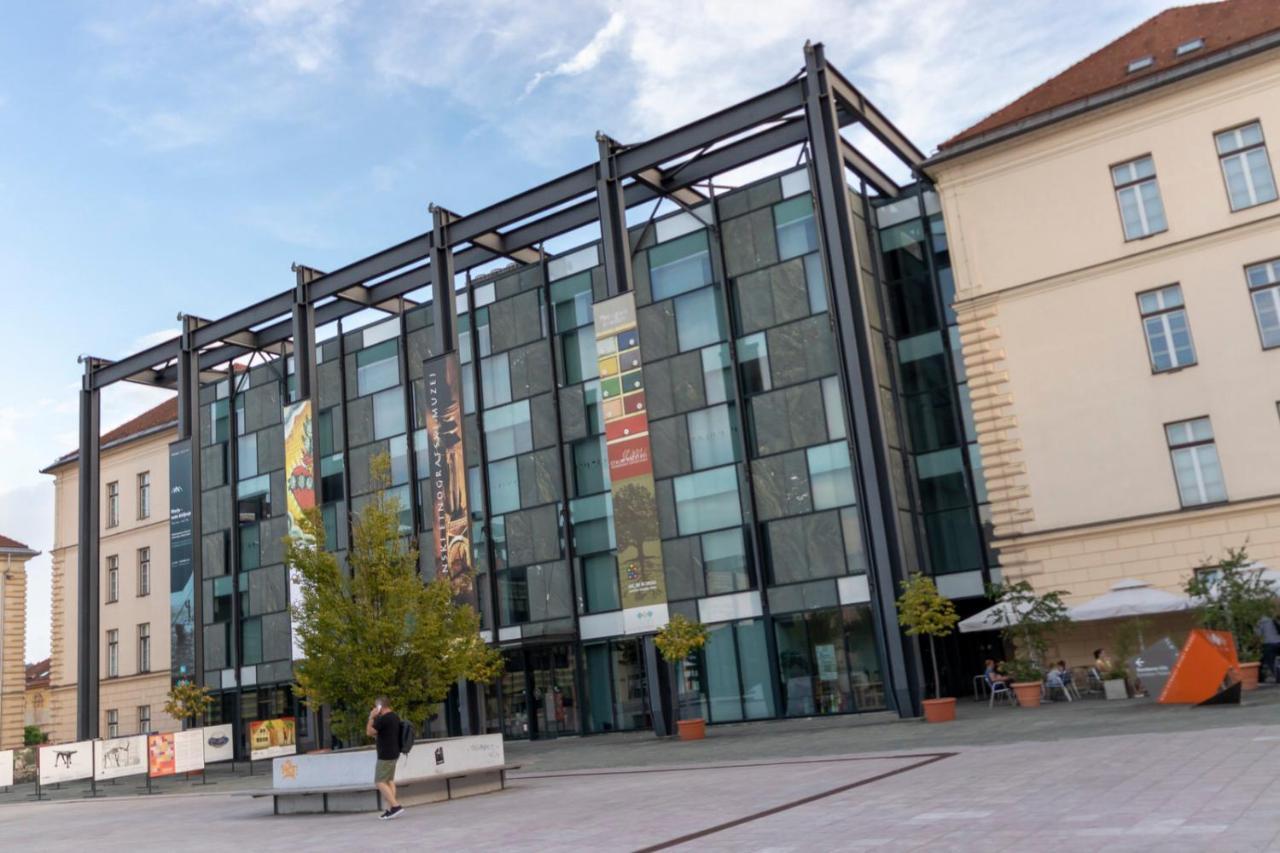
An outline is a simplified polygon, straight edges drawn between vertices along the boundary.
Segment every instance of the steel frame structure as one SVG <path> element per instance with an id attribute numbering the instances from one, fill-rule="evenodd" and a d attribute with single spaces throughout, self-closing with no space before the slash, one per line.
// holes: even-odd
<path id="1" fill-rule="evenodd" d="M 233 360 L 269 349 L 294 355 L 299 399 L 316 399 L 316 329 L 370 307 L 397 314 L 417 304 L 407 294 L 445 281 L 457 292 L 457 276 L 503 257 L 523 266 L 541 263 L 543 242 L 598 221 L 607 287 L 610 296 L 632 289 L 626 210 L 661 197 L 687 208 L 709 200 L 696 187 L 717 175 L 801 144 L 810 152 L 815 206 L 839 323 L 841 373 L 849 403 L 848 430 L 858 467 L 872 563 L 871 590 L 895 708 L 914 708 L 901 644 L 883 642 L 885 627 L 896 625 L 893 602 L 900 530 L 888 491 L 888 467 L 860 288 L 851 286 L 859 266 L 846 171 L 885 197 L 898 197 L 902 189 L 882 168 L 842 136 L 841 129 L 855 124 L 866 130 L 915 178 L 926 156 L 826 59 L 822 45 L 805 43 L 803 70 L 785 84 L 644 142 L 625 145 L 598 133 L 599 160 L 463 217 L 432 205 L 432 230 L 328 273 L 296 265 L 294 287 L 213 321 L 185 316 L 180 336 L 115 361 L 83 356 L 84 374 L 80 398 L 79 636 L 77 737 L 98 736 L 98 580 L 100 391 L 124 380 L 178 391 L 178 439 L 198 437 L 200 383 L 228 375 Z M 457 347 L 455 300 L 439 298 L 439 286 L 432 301 L 437 354 Z M 201 590 L 200 547 L 192 548 L 196 590 Z M 197 647 L 197 677 L 203 677 L 201 650 Z"/>

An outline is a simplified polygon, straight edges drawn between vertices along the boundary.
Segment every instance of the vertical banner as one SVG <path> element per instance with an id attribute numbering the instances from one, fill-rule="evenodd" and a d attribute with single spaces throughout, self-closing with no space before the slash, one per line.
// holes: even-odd
<path id="1" fill-rule="evenodd" d="M 634 294 L 627 293 L 593 305 L 594 318 L 607 455 L 613 506 L 613 519 L 625 632 L 629 634 L 658 630 L 668 622 L 665 582 L 636 318 Z"/>
<path id="2" fill-rule="evenodd" d="M 173 680 L 189 680 L 195 678 L 195 640 L 193 554 L 194 543 L 192 461 L 193 443 L 190 438 L 169 444 L 169 522 L 170 552 L 171 676 Z"/>
<path id="3" fill-rule="evenodd" d="M 426 432 L 430 463 L 431 549 L 436 576 L 448 580 L 459 598 L 475 606 L 474 573 L 466 465 L 463 449 L 463 424 L 461 370 L 458 353 L 448 353 L 424 362 Z"/>
<path id="4" fill-rule="evenodd" d="M 306 399 L 284 406 L 282 415 L 286 480 L 286 502 L 289 537 L 310 541 L 311 537 L 304 532 L 302 521 L 306 513 L 317 506 L 315 485 L 313 443 L 313 426 L 311 400 Z M 298 643 L 298 633 L 292 608 L 300 602 L 300 589 L 293 573 L 289 571 L 289 593 L 292 660 L 299 660 L 302 656 Z"/>

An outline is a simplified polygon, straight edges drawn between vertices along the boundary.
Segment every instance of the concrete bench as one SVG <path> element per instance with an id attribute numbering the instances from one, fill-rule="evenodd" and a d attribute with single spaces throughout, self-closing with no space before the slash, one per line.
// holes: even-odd
<path id="1" fill-rule="evenodd" d="M 246 792 L 241 795 L 257 798 L 273 797 L 273 815 L 365 812 L 382 811 L 384 807 L 376 787 L 371 783 L 325 787 Z M 507 771 L 518 769 L 520 765 L 509 764 L 498 767 L 397 781 L 397 797 L 403 805 L 421 805 L 503 790 Z"/>

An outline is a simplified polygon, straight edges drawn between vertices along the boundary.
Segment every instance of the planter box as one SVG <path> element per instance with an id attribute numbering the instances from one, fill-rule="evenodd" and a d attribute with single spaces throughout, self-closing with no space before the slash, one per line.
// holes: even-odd
<path id="1" fill-rule="evenodd" d="M 681 720 L 677 721 L 678 736 L 682 740 L 697 740 L 705 738 L 705 719 L 700 719 Z"/>
<path id="2" fill-rule="evenodd" d="M 1034 681 L 1030 682 L 1013 682 L 1012 687 L 1020 706 L 1030 708 L 1039 707 L 1041 704 L 1041 691 L 1042 689 L 1040 681 Z"/>
<path id="3" fill-rule="evenodd" d="M 956 699 L 952 697 L 947 698 L 926 700 L 922 702 L 925 720 L 930 723 L 954 722 L 956 714 Z"/>
<path id="4" fill-rule="evenodd" d="M 1123 679 L 1106 679 L 1103 683 L 1105 698 L 1109 700 L 1118 699 L 1125 699 L 1129 698 L 1126 681 Z"/>
<path id="5" fill-rule="evenodd" d="M 1241 688 L 1244 692 L 1258 689 L 1259 679 L 1260 662 L 1240 662 L 1239 667 L 1241 679 Z"/>

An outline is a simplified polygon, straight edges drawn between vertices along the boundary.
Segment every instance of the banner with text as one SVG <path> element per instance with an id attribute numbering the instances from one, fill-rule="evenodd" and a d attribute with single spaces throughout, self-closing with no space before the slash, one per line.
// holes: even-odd
<path id="1" fill-rule="evenodd" d="M 171 676 L 174 681 L 195 679 L 195 640 L 193 559 L 194 539 L 193 519 L 192 440 L 185 439 L 169 444 L 169 523 L 170 553 Z"/>
<path id="2" fill-rule="evenodd" d="M 634 295 L 628 292 L 593 306 L 603 417 L 613 508 L 613 520 L 625 632 L 630 634 L 658 630 L 668 622 L 667 600 L 636 317 Z"/>
<path id="3" fill-rule="evenodd" d="M 284 406 L 282 415 L 286 480 L 286 503 L 288 522 L 288 536 L 309 542 L 312 538 L 305 532 L 302 523 L 307 512 L 315 508 L 317 504 L 313 447 L 314 432 L 311 401 L 307 399 Z M 300 590 L 294 574 L 289 571 L 289 594 L 292 660 L 300 660 L 302 656 L 298 643 L 298 632 L 292 608 L 300 602 Z"/>
<path id="4" fill-rule="evenodd" d="M 148 736 L 148 774 L 153 778 L 169 776 L 203 769 L 205 763 L 204 759 L 203 728 L 187 730 Z"/>
<path id="5" fill-rule="evenodd" d="M 431 508 L 431 550 L 436 576 L 448 580 L 458 598 L 475 606 L 477 602 L 474 586 L 474 572 L 466 462 L 463 450 L 463 418 L 461 368 L 457 353 L 448 353 L 424 362 L 426 440 L 430 466 L 428 502 Z"/>

